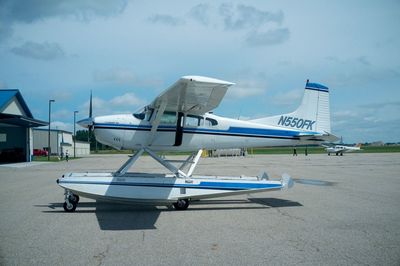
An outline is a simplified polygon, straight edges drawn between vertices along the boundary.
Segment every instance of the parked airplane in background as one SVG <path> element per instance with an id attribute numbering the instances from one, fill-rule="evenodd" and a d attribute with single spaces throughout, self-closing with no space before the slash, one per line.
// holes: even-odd
<path id="1" fill-rule="evenodd" d="M 329 156 L 332 153 L 336 154 L 336 156 L 340 155 L 341 156 L 344 154 L 342 153 L 352 152 L 361 150 L 361 144 L 357 144 L 356 146 L 347 146 L 340 144 L 342 145 L 335 145 L 333 146 L 321 145 L 327 148 L 325 148 Z"/>
<path id="2" fill-rule="evenodd" d="M 233 83 L 221 80 L 199 76 L 184 76 L 157 97 L 148 105 L 133 114 L 127 114 L 93 117 L 91 107 L 88 118 L 77 122 L 94 133 L 97 141 L 118 149 L 131 149 L 137 151 L 120 169 L 112 173 L 69 173 L 57 180 L 58 184 L 66 190 L 64 209 L 68 211 L 74 211 L 79 200 L 79 195 L 90 198 L 157 204 L 173 204 L 176 209 L 187 209 L 190 200 L 281 189 L 290 187 L 293 183 L 290 177 L 284 174 L 280 181 L 269 180 L 267 173 L 257 177 L 234 177 L 196 176 L 192 175 L 203 149 L 216 149 L 276 146 L 292 146 L 337 141 L 336 137 L 330 134 L 329 89 L 325 86 L 307 81 L 302 102 L 295 112 L 245 121 L 222 117 L 209 113 L 219 105 L 227 90 Z M 145 152 L 171 172 L 169 174 L 129 173 L 129 169 L 144 152 Z M 159 156 L 155 151 L 190 151 L 194 153 L 185 160 L 180 161 L 181 165 L 176 167 L 172 162 Z"/>

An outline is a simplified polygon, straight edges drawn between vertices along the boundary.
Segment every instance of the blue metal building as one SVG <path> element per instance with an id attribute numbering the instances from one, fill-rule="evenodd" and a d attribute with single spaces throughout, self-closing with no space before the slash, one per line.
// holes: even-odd
<path id="1" fill-rule="evenodd" d="M 32 128 L 42 126 L 48 125 L 48 123 L 34 118 L 19 90 L 11 89 L 1 89 L 0 92 L 0 163 L 21 162 L 31 161 L 33 151 L 33 141 Z"/>

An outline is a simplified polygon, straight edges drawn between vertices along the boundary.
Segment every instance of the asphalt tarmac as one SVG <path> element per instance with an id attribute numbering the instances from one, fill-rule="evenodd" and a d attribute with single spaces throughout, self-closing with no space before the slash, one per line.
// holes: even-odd
<path id="1" fill-rule="evenodd" d="M 328 156 L 324 154 L 294 157 L 290 155 L 261 155 L 242 158 L 204 158 L 200 162 L 194 174 L 243 175 L 257 175 L 264 169 L 274 178 L 286 171 L 296 180 L 292 190 L 259 193 L 192 202 L 187 211 L 179 211 L 163 206 L 124 205 L 100 202 L 82 198 L 75 213 L 65 213 L 62 208 L 63 191 L 55 182 L 64 172 L 81 171 L 114 171 L 127 159 L 127 155 L 96 155 L 68 162 L 23 164 L 0 167 L 0 265 L 400 265 L 400 153 L 392 154 L 346 154 L 342 156 Z M 150 157 L 142 157 L 136 165 L 136 171 L 157 172 L 161 169 Z"/>

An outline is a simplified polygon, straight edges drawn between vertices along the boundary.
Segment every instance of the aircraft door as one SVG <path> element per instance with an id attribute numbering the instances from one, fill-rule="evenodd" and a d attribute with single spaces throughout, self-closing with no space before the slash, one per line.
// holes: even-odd
<path id="1" fill-rule="evenodd" d="M 181 116 L 175 112 L 165 111 L 162 115 L 160 119 L 160 123 L 155 137 L 152 146 L 177 146 L 174 144 L 179 144 L 179 139 L 181 139 L 177 133 L 177 130 L 180 130 L 183 135 L 183 128 L 180 126 L 182 122 L 183 118 L 177 119 Z M 182 120 L 179 125 L 178 120 Z"/>
<path id="2" fill-rule="evenodd" d="M 214 150 L 212 149 L 216 149 L 219 147 L 216 147 L 216 136 L 213 134 L 205 134 L 203 138 L 203 146 L 208 148 L 209 149 Z M 205 118 L 204 123 L 204 128 L 208 129 L 210 130 L 215 129 L 218 124 L 218 122 L 214 119 L 209 118 Z"/>

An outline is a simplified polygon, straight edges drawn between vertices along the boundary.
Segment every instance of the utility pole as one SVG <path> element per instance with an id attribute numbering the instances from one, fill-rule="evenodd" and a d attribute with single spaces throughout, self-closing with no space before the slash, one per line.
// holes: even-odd
<path id="1" fill-rule="evenodd" d="M 79 111 L 74 111 L 74 141 L 73 139 L 74 143 L 74 158 L 76 158 L 76 115 L 78 112 Z"/>
<path id="2" fill-rule="evenodd" d="M 50 131 L 51 115 L 51 103 L 56 101 L 54 100 L 49 100 L 49 117 L 48 121 L 49 119 L 48 135 L 48 161 L 50 161 L 51 148 L 50 145 Z"/>

